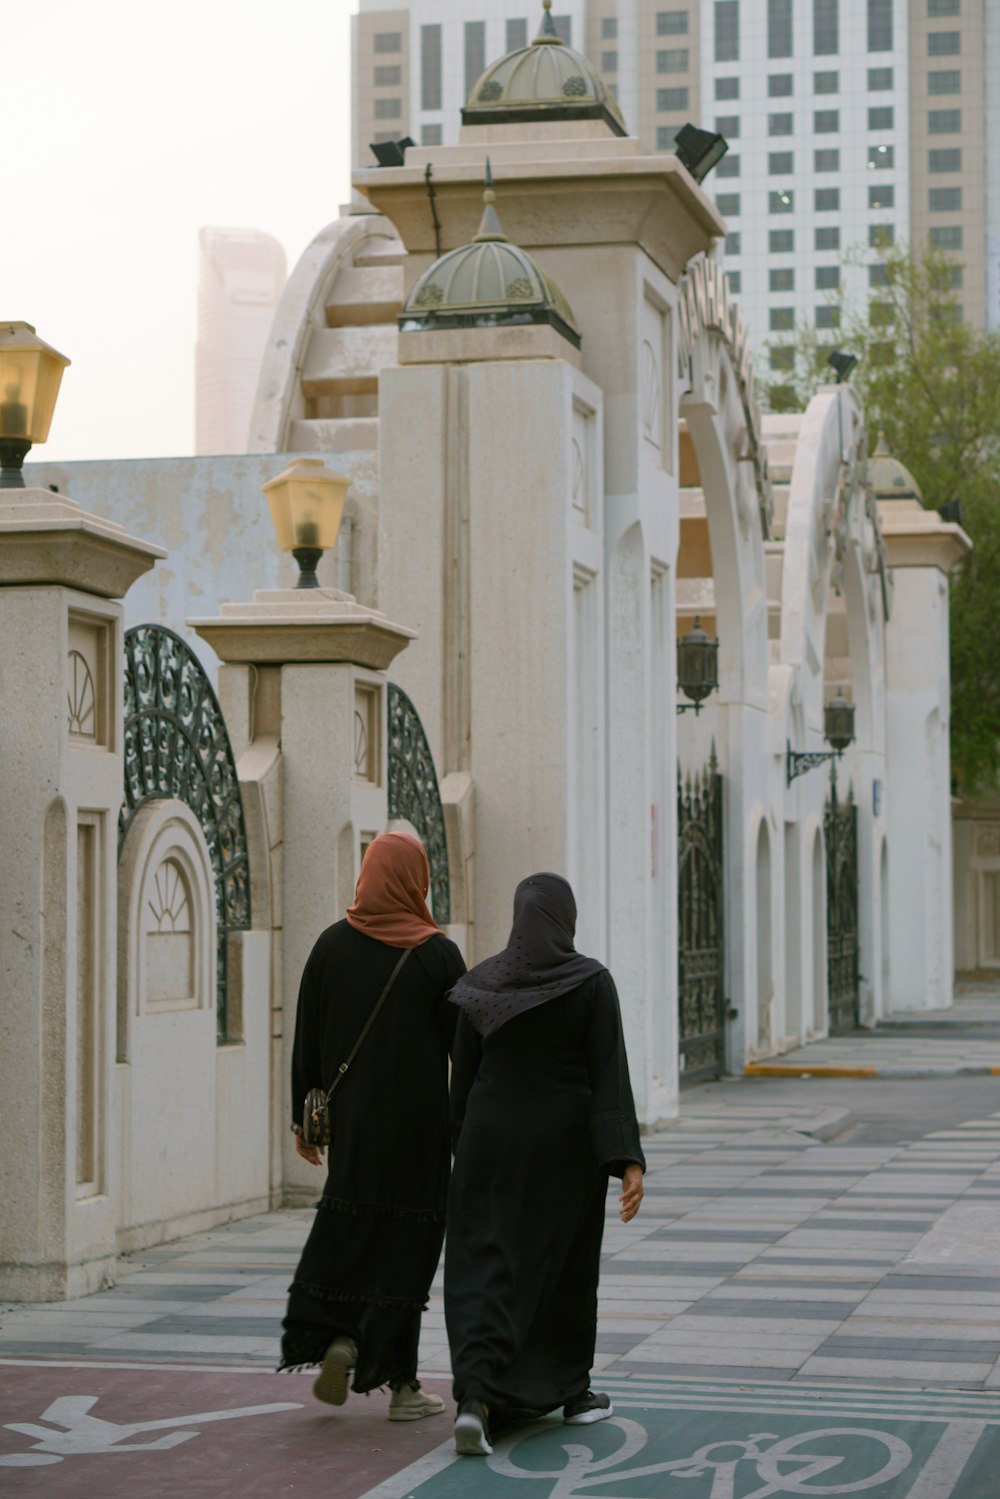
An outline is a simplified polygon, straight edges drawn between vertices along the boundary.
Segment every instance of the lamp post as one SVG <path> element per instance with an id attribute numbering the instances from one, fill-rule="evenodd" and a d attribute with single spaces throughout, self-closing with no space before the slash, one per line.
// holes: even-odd
<path id="1" fill-rule="evenodd" d="M 789 742 L 786 747 L 786 785 L 790 785 L 794 779 L 826 761 L 839 759 L 855 738 L 855 706 L 839 695 L 829 701 L 824 707 L 824 737 L 831 749 L 825 752 L 795 752 Z"/>
<path id="2" fill-rule="evenodd" d="M 32 445 L 46 441 L 64 369 L 71 361 L 38 338 L 31 324 L 15 321 L 0 324 L 0 488 L 24 487 L 22 468 L 24 460 Z"/>
<path id="3" fill-rule="evenodd" d="M 677 684 L 686 697 L 691 700 L 687 703 L 677 703 L 677 713 L 693 710 L 697 715 L 700 711 L 701 703 L 718 687 L 718 639 L 714 640 L 700 627 L 700 618 L 696 617 L 694 627 L 677 641 Z"/>
<path id="4" fill-rule="evenodd" d="M 279 548 L 293 555 L 299 567 L 298 589 L 319 588 L 316 567 L 323 553 L 336 545 L 346 496 L 352 480 L 331 470 L 320 459 L 298 459 L 261 487 L 267 495 Z"/>

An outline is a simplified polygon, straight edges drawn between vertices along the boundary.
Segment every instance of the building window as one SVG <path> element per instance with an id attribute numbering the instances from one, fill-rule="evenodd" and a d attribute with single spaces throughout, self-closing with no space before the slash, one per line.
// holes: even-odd
<path id="1" fill-rule="evenodd" d="M 374 100 L 374 119 L 381 120 L 400 119 L 402 114 L 402 101 L 398 98 L 380 98 Z"/>
<path id="2" fill-rule="evenodd" d="M 928 154 L 929 173 L 936 174 L 958 172 L 962 171 L 962 148 L 941 148 L 930 150 Z"/>
<path id="3" fill-rule="evenodd" d="M 689 28 L 689 20 L 687 11 L 679 11 L 657 12 L 657 24 L 656 29 L 658 35 L 687 35 Z"/>
<path id="4" fill-rule="evenodd" d="M 840 280 L 840 265 L 815 267 L 815 289 L 820 290 L 835 290 L 839 288 Z"/>
<path id="5" fill-rule="evenodd" d="M 793 115 L 789 113 L 773 113 L 768 115 L 768 135 L 773 136 L 784 136 L 793 134 Z"/>
<path id="6" fill-rule="evenodd" d="M 824 226 L 815 228 L 815 251 L 835 251 L 840 249 L 840 226 Z"/>
<path id="7" fill-rule="evenodd" d="M 725 243 L 727 255 L 734 257 L 741 255 L 741 235 L 740 231 L 732 231 L 727 235 Z"/>
<path id="8" fill-rule="evenodd" d="M 401 32 L 378 32 L 374 34 L 374 52 L 381 55 L 391 53 L 397 53 L 401 51 Z"/>
<path id="9" fill-rule="evenodd" d="M 740 118 L 735 116 L 727 116 L 721 117 L 717 116 L 715 121 L 716 131 L 728 139 L 737 139 L 740 135 Z"/>
<path id="10" fill-rule="evenodd" d="M 739 0 L 715 0 L 714 12 L 715 28 L 715 62 L 737 61 L 740 55 L 739 40 Z"/>
<path id="11" fill-rule="evenodd" d="M 775 191 L 770 191 L 768 201 L 770 214 L 788 214 L 794 212 L 794 193 L 790 190 L 783 189 Z"/>
<path id="12" fill-rule="evenodd" d="M 872 52 L 889 51 L 893 50 L 893 0 L 868 0 L 867 15 L 867 51 Z"/>
<path id="13" fill-rule="evenodd" d="M 716 205 L 721 215 L 726 218 L 740 216 L 740 193 L 727 193 L 716 195 Z"/>
<path id="14" fill-rule="evenodd" d="M 795 286 L 795 272 L 793 267 L 771 269 L 769 273 L 769 291 L 773 293 L 793 291 Z"/>
<path id="15" fill-rule="evenodd" d="M 960 15 L 960 0 L 928 0 L 928 8 L 927 13 L 929 18 L 934 19 L 956 16 Z"/>
<path id="16" fill-rule="evenodd" d="M 715 100 L 737 100 L 740 96 L 740 78 L 736 77 L 721 77 L 715 79 Z"/>
<path id="17" fill-rule="evenodd" d="M 572 19 L 570 15 L 552 15 L 553 23 L 556 33 L 567 47 L 572 45 Z"/>
<path id="18" fill-rule="evenodd" d="M 880 185 L 878 186 L 870 186 L 868 190 L 868 203 L 869 209 L 876 210 L 892 208 L 895 202 L 894 185 Z"/>
<path id="19" fill-rule="evenodd" d="M 467 21 L 464 25 L 464 82 L 466 97 L 470 94 L 474 86 L 486 68 L 485 31 L 485 21 Z"/>
<path id="20" fill-rule="evenodd" d="M 868 112 L 868 128 L 873 131 L 890 130 L 894 128 L 894 111 L 892 107 L 869 107 Z"/>
<path id="21" fill-rule="evenodd" d="M 781 307 L 769 309 L 769 329 L 773 332 L 793 331 L 794 327 L 794 308 Z"/>
<path id="22" fill-rule="evenodd" d="M 928 75 L 928 92 L 932 95 L 946 95 L 959 94 L 961 90 L 961 71 L 957 70 L 930 71 Z"/>
<path id="23" fill-rule="evenodd" d="M 793 92 L 793 75 L 787 74 L 769 75 L 768 82 L 768 97 L 790 97 Z"/>
<path id="24" fill-rule="evenodd" d="M 421 61 L 421 107 L 425 110 L 439 110 L 442 106 L 442 28 L 440 24 L 427 24 L 420 27 Z"/>
<path id="25" fill-rule="evenodd" d="M 888 286 L 889 280 L 887 267 L 881 263 L 877 263 L 868 266 L 868 284 L 870 288 L 876 288 Z"/>
<path id="26" fill-rule="evenodd" d="M 717 178 L 738 178 L 741 174 L 741 160 L 740 155 L 726 154 L 717 164 L 714 170 Z"/>
<path id="27" fill-rule="evenodd" d="M 685 87 L 657 89 L 657 108 L 658 112 L 685 111 L 689 106 L 689 89 Z"/>
<path id="28" fill-rule="evenodd" d="M 378 144 L 392 141 L 395 142 L 399 139 L 398 131 L 385 131 L 375 132 L 373 139 L 373 144 Z"/>
<path id="29" fill-rule="evenodd" d="M 878 301 L 872 300 L 869 305 L 868 316 L 871 326 L 883 328 L 890 326 L 893 322 L 895 317 L 895 309 L 892 302 Z"/>
<path id="30" fill-rule="evenodd" d="M 868 147 L 867 164 L 869 170 L 886 170 L 894 167 L 894 147 L 883 144 Z"/>
<path id="31" fill-rule="evenodd" d="M 604 73 L 616 73 L 618 70 L 618 54 L 617 50 L 608 50 L 601 53 L 601 68 Z"/>
<path id="32" fill-rule="evenodd" d="M 739 295 L 741 291 L 741 272 L 737 270 L 728 272 L 728 282 L 731 293 Z"/>
<path id="33" fill-rule="evenodd" d="M 820 188 L 814 190 L 814 211 L 819 212 L 826 212 L 839 211 L 840 205 L 840 188 Z"/>
<path id="34" fill-rule="evenodd" d="M 818 173 L 838 172 L 840 168 L 840 151 L 836 148 L 825 148 L 814 151 L 814 170 Z"/>
<path id="35" fill-rule="evenodd" d="M 839 50 L 839 0 L 813 0 L 813 13 L 814 55 L 835 55 Z"/>
<path id="36" fill-rule="evenodd" d="M 933 110 L 928 112 L 928 129 L 930 134 L 951 133 L 957 133 L 961 131 L 962 125 L 961 109 L 948 109 L 946 110 Z"/>
<path id="37" fill-rule="evenodd" d="M 689 52 L 687 48 L 661 50 L 657 51 L 657 72 L 661 74 L 684 73 L 689 71 Z"/>
<path id="38" fill-rule="evenodd" d="M 947 32 L 932 32 L 928 34 L 928 55 L 932 57 L 960 55 L 961 49 L 961 33 L 956 31 Z"/>
<path id="39" fill-rule="evenodd" d="M 795 358 L 795 347 L 775 348 L 769 351 L 769 362 L 772 370 L 789 371 L 794 370 Z"/>
<path id="40" fill-rule="evenodd" d="M 960 266 L 950 266 L 950 285 L 951 289 L 962 289 L 964 284 L 964 267 Z"/>
<path id="41" fill-rule="evenodd" d="M 894 85 L 894 75 L 892 67 L 880 67 L 868 69 L 868 90 L 873 92 L 893 90 Z"/>
<path id="42" fill-rule="evenodd" d="M 962 208 L 962 189 L 959 185 L 951 187 L 941 187 L 929 189 L 928 200 L 929 212 L 960 212 Z"/>
<path id="43" fill-rule="evenodd" d="M 439 146 L 442 144 L 442 124 L 425 124 L 421 126 L 421 145 L 426 147 Z"/>
<path id="44" fill-rule="evenodd" d="M 815 325 L 817 329 L 831 329 L 840 327 L 840 307 L 832 305 L 816 306 L 815 313 Z"/>
<path id="45" fill-rule="evenodd" d="M 768 58 L 792 57 L 793 53 L 793 33 L 792 0 L 768 0 Z"/>
<path id="46" fill-rule="evenodd" d="M 824 71 L 814 73 L 814 93 L 819 94 L 835 94 L 839 92 L 839 72 L 833 71 Z"/>
<path id="47" fill-rule="evenodd" d="M 790 229 L 769 230 L 769 253 L 790 253 L 794 251 L 794 231 Z"/>
<path id="48" fill-rule="evenodd" d="M 839 110 L 822 110 L 814 112 L 814 133 L 839 133 Z"/>
<path id="49" fill-rule="evenodd" d="M 402 70 L 400 65 L 377 65 L 374 69 L 374 87 L 400 87 L 402 82 Z M 441 107 L 439 105 L 423 107 Z"/>
<path id="50" fill-rule="evenodd" d="M 618 22 L 616 16 L 602 18 L 601 25 L 601 36 L 602 40 L 613 40 L 617 39 L 618 33 Z M 527 21 L 521 23 L 527 31 Z M 508 20 L 508 36 L 511 23 Z"/>
<path id="51" fill-rule="evenodd" d="M 678 126 L 662 126 L 657 128 L 657 150 L 672 152 L 675 147 Z"/>
<path id="52" fill-rule="evenodd" d="M 870 224 L 868 230 L 868 243 L 870 248 L 879 249 L 893 245 L 895 241 L 895 230 L 893 224 Z"/>
<path id="53" fill-rule="evenodd" d="M 790 176 L 794 169 L 794 154 L 789 151 L 768 153 L 768 171 L 770 176 Z"/>
<path id="54" fill-rule="evenodd" d="M 947 251 L 955 251 L 963 249 L 963 229 L 961 225 L 943 226 L 931 228 L 930 233 L 931 244 L 936 248 Z"/>

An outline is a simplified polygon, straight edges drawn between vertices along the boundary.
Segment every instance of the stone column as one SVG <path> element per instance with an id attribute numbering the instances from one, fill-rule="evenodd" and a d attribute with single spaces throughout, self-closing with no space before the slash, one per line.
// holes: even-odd
<path id="1" fill-rule="evenodd" d="M 48 1300 L 88 1293 L 110 1279 L 116 1252 L 117 1131 L 114 1110 L 116 981 L 117 823 L 123 796 L 122 728 L 123 706 L 122 606 L 117 602 L 164 552 L 46 489 L 0 489 L 0 681 L 0 836 L 5 874 L 0 882 L 0 1097 L 3 1101 L 3 1148 L 0 1157 L 0 1300 Z"/>
<path id="2" fill-rule="evenodd" d="M 189 622 L 221 658 L 219 697 L 232 735 L 249 819 L 257 799 L 264 805 L 268 833 L 255 844 L 267 861 L 274 959 L 272 970 L 272 1199 L 302 1203 L 316 1198 L 316 1174 L 295 1154 L 291 1132 L 290 1068 L 299 981 L 310 951 L 320 932 L 341 918 L 351 900 L 365 847 L 387 823 L 387 668 L 416 633 L 349 598 L 322 590 L 256 591 L 252 603 L 222 605 L 219 617 Z M 255 776 L 259 764 L 260 796 L 248 796 L 244 776 Z"/>
<path id="3" fill-rule="evenodd" d="M 950 696 L 948 573 L 972 544 L 964 532 L 911 499 L 880 502 L 879 512 L 894 580 L 892 610 L 886 631 L 887 719 L 887 764 L 892 774 L 888 797 L 889 1010 L 935 1008 L 952 1004 L 953 952 L 949 736 Z"/>

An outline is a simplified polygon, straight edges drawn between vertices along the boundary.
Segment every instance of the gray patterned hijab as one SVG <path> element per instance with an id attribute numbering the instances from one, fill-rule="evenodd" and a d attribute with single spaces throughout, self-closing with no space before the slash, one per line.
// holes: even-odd
<path id="1" fill-rule="evenodd" d="M 515 891 L 513 924 L 506 948 L 470 969 L 447 996 L 460 1009 L 475 1029 L 485 1037 L 512 1018 L 576 988 L 605 967 L 599 961 L 579 954 L 573 945 L 577 910 L 571 887 L 562 876 L 542 871 L 523 879 Z"/>

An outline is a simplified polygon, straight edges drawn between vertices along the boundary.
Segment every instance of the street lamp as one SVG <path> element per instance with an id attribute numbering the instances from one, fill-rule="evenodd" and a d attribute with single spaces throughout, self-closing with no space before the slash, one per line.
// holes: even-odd
<path id="1" fill-rule="evenodd" d="M 794 752 L 789 742 L 786 746 L 786 785 L 809 770 L 830 760 L 839 759 L 855 738 L 855 708 L 853 703 L 838 695 L 829 701 L 824 707 L 824 737 L 831 749 L 825 752 Z"/>
<path id="2" fill-rule="evenodd" d="M 728 144 L 722 135 L 697 128 L 692 123 L 685 123 L 676 134 L 674 148 L 675 154 L 697 182 L 701 183 L 728 150 Z"/>
<path id="3" fill-rule="evenodd" d="M 700 626 L 700 619 L 696 617 L 694 627 L 677 640 L 677 685 L 691 702 L 677 704 L 677 713 L 693 710 L 698 715 L 702 703 L 718 686 L 718 639 L 713 640 Z"/>
<path id="4" fill-rule="evenodd" d="M 267 495 L 279 548 L 293 555 L 300 569 L 297 589 L 319 588 L 316 568 L 322 554 L 336 545 L 346 494 L 352 480 L 331 470 L 320 459 L 297 459 L 281 473 L 265 483 L 261 488 Z"/>
<path id="5" fill-rule="evenodd" d="M 32 445 L 46 442 L 64 368 L 71 362 L 36 336 L 34 328 L 26 322 L 15 321 L 0 324 L 0 488 L 24 487 L 22 464 Z"/>

